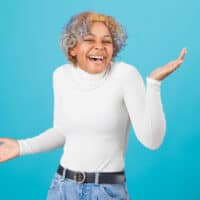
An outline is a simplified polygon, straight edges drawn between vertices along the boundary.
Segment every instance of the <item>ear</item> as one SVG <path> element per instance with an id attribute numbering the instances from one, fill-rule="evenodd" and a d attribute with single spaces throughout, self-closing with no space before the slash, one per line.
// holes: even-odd
<path id="1" fill-rule="evenodd" d="M 77 54 L 77 50 L 75 46 L 74 48 L 70 48 L 69 51 L 70 55 L 73 57 L 75 57 Z"/>

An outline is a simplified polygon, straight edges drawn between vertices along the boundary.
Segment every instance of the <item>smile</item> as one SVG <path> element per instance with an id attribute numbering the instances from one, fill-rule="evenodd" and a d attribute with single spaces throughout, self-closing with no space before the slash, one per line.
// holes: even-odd
<path id="1" fill-rule="evenodd" d="M 104 56 L 100 56 L 92 55 L 88 57 L 90 61 L 96 61 L 101 62 L 106 59 L 105 58 Z"/>

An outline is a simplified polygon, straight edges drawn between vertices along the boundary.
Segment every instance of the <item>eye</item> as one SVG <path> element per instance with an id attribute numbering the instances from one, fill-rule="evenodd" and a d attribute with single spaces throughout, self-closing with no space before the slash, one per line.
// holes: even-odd
<path id="1" fill-rule="evenodd" d="M 84 39 L 85 42 L 93 42 L 95 40 L 88 38 Z"/>
<path id="2" fill-rule="evenodd" d="M 103 43 L 108 44 L 112 44 L 112 41 L 110 40 L 103 40 Z"/>

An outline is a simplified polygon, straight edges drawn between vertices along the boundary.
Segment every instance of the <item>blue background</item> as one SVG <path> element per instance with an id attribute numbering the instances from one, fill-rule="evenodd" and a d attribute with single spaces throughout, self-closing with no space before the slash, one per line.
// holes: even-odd
<path id="1" fill-rule="evenodd" d="M 126 164 L 127 184 L 130 196 L 134 200 L 177 200 L 200 199 L 200 156 L 199 133 L 200 129 L 199 120 L 200 107 L 199 103 L 200 95 L 198 84 L 200 71 L 199 58 L 200 30 L 199 25 L 200 11 L 200 2 L 196 0 L 170 0 L 166 1 L 154 0 L 148 1 L 142 0 L 138 1 L 130 0 L 117 1 L 111 0 L 91 1 L 93 0 L 55 1 L 40 0 L 30 1 L 21 0 L 13 1 L 7 0 L 0 3 L 0 84 L 0 137 L 21 139 L 35 136 L 52 126 L 53 104 L 52 81 L 52 73 L 55 68 L 67 61 L 59 48 L 58 41 L 63 27 L 68 21 L 71 16 L 82 11 L 90 10 L 111 15 L 123 24 L 129 36 L 127 45 L 116 60 L 122 60 L 136 66 L 144 78 L 156 67 L 161 66 L 177 57 L 182 47 L 187 47 L 188 53 L 182 66 L 162 82 L 161 89 L 161 94 L 167 121 L 167 132 L 161 148 L 156 151 L 151 151 L 145 148 L 136 138 L 132 129 L 130 133 L 126 157 Z M 5 200 L 17 199 L 26 200 L 39 200 L 45 199 L 50 182 L 59 162 L 62 152 L 62 148 L 49 152 L 24 156 L 0 164 L 0 199 Z"/>

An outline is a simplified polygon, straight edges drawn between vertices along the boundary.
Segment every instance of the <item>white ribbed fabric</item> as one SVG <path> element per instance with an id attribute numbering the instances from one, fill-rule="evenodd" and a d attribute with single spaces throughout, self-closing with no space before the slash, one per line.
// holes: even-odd
<path id="1" fill-rule="evenodd" d="M 166 129 L 166 122 L 161 101 L 160 88 L 161 82 L 147 77 L 146 79 L 147 83 L 146 88 L 141 76 L 135 67 L 122 62 L 113 63 L 102 72 L 97 74 L 91 74 L 81 69 L 70 64 L 66 64 L 59 67 L 55 70 L 53 75 L 54 97 L 54 118 L 53 127 L 34 137 L 26 139 L 18 140 L 20 147 L 20 155 L 35 153 L 51 150 L 60 147 L 64 145 L 64 151 L 60 161 L 61 165 L 72 170 L 77 170 L 91 172 L 97 171 L 102 172 L 106 172 L 119 171 L 124 169 L 124 160 L 129 130 L 131 124 L 138 140 L 146 147 L 152 149 L 157 149 L 162 143 Z"/>

